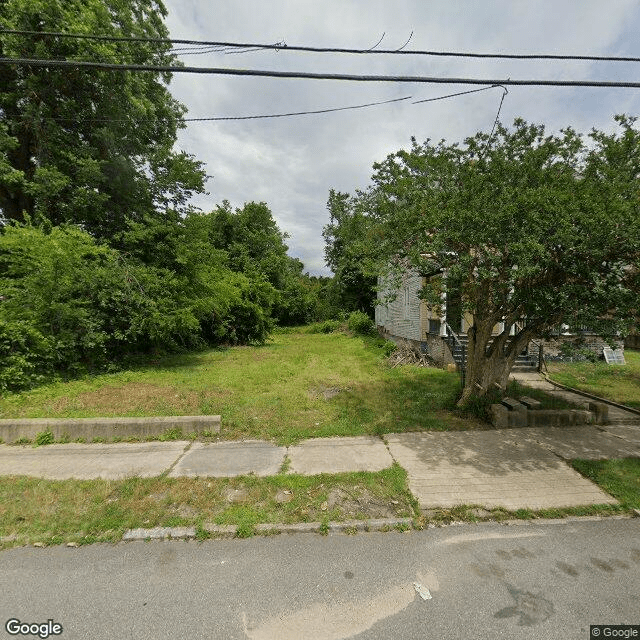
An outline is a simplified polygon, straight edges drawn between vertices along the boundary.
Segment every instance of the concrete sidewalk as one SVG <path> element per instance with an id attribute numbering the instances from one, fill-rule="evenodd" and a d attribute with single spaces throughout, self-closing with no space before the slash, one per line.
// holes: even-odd
<path id="1" fill-rule="evenodd" d="M 229 477 L 253 473 L 259 476 L 275 475 L 289 459 L 289 472 L 308 475 L 349 471 L 380 471 L 396 462 L 408 471 L 410 488 L 422 508 L 449 507 L 459 504 L 477 504 L 488 508 L 500 506 L 511 509 L 555 507 L 610 503 L 614 500 L 571 468 L 564 460 L 577 457 L 587 458 L 640 457 L 640 429 L 640 425 L 628 428 L 627 438 L 595 427 L 505 429 L 492 431 L 420 432 L 390 434 L 382 438 L 367 436 L 344 438 L 311 439 L 287 448 L 260 441 L 206 443 L 185 441 L 119 444 L 57 444 L 41 447 L 0 445 L 0 475 L 26 475 L 51 479 L 82 478 L 119 479 L 135 475 L 150 477 L 166 474 L 172 477 Z"/>

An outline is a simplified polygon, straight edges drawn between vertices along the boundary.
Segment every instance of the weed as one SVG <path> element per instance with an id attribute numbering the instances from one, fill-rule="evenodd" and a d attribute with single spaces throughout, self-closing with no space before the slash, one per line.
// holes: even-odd
<path id="1" fill-rule="evenodd" d="M 325 516 L 322 520 L 319 529 L 319 533 L 324 536 L 327 536 L 329 532 L 329 521 L 328 517 Z"/>
<path id="2" fill-rule="evenodd" d="M 173 427 L 175 428 L 167 429 L 162 435 L 158 436 L 158 440 L 163 442 L 166 441 L 171 441 L 180 440 L 184 438 L 182 428 L 178 427 Z"/>
<path id="3" fill-rule="evenodd" d="M 243 522 L 238 524 L 236 532 L 235 537 L 240 538 L 247 538 L 255 536 L 255 525 L 250 522 Z"/>
<path id="4" fill-rule="evenodd" d="M 37 433 L 35 439 L 34 446 L 42 446 L 52 444 L 55 440 L 54 435 L 49 428 L 47 430 Z"/>
<path id="5" fill-rule="evenodd" d="M 25 437 L 21 437 L 15 441 L 15 445 L 16 444 L 20 445 L 31 444 L 31 439 Z"/>
<path id="6" fill-rule="evenodd" d="M 195 528 L 196 534 L 196 540 L 203 541 L 211 538 L 212 534 L 203 527 L 202 523 L 197 523 Z"/>
<path id="7" fill-rule="evenodd" d="M 103 437 L 95 437 L 90 441 L 93 443 L 105 443 L 106 441 L 107 440 Z"/>
<path id="8" fill-rule="evenodd" d="M 280 470 L 280 474 L 287 474 L 289 470 L 291 464 L 291 460 L 289 456 L 285 454 L 285 457 L 281 466 Z"/>

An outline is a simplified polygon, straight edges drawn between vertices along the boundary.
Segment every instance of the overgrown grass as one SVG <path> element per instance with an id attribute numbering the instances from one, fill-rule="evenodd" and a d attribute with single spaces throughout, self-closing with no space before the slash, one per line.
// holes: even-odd
<path id="1" fill-rule="evenodd" d="M 597 484 L 605 491 L 617 499 L 625 509 L 640 509 L 640 458 L 628 458 L 626 459 L 592 460 L 584 460 L 580 459 L 572 461 L 573 467 L 582 474 Z"/>
<path id="2" fill-rule="evenodd" d="M 625 350 L 625 365 L 609 365 L 604 362 L 589 363 L 591 362 L 569 363 L 549 362 L 548 366 L 550 378 L 562 384 L 636 408 L 640 409 L 640 351 Z"/>
<path id="3" fill-rule="evenodd" d="M 162 526 L 194 526 L 202 533 L 204 522 L 238 525 L 238 536 L 251 535 L 257 523 L 287 523 L 387 517 L 414 517 L 418 514 L 416 501 L 408 490 L 406 472 L 395 464 L 384 471 L 308 476 L 281 474 L 265 478 L 246 476 L 235 478 L 131 478 L 120 481 L 92 480 L 72 480 L 56 481 L 17 476 L 0 478 L 0 537 L 16 537 L 3 543 L 4 547 L 37 542 L 52 544 L 66 542 L 89 543 L 99 541 L 119 541 L 126 529 Z"/>
<path id="4" fill-rule="evenodd" d="M 260 347 L 238 347 L 163 358 L 136 369 L 69 382 L 52 384 L 19 394 L 8 394 L 0 400 L 0 417 L 70 417 L 190 415 L 222 414 L 222 439 L 265 438 L 285 445 L 309 437 L 343 436 L 430 429 L 434 430 L 488 428 L 487 424 L 457 415 L 453 410 L 460 388 L 458 375 L 444 370 L 406 366 L 389 368 L 384 361 L 386 342 L 374 338 L 350 337 L 343 333 L 317 334 L 298 332 L 277 332 L 270 343 Z"/>

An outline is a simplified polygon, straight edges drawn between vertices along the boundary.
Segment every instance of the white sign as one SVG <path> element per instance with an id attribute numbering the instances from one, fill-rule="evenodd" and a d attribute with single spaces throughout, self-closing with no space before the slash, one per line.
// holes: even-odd
<path id="1" fill-rule="evenodd" d="M 610 364 L 614 364 L 625 365 L 626 363 L 624 358 L 624 354 L 622 349 L 618 349 L 614 350 L 608 347 L 603 349 L 603 354 L 607 363 Z"/>

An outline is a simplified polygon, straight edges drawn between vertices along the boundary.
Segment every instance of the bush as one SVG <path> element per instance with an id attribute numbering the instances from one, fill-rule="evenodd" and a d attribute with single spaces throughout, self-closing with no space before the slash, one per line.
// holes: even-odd
<path id="1" fill-rule="evenodd" d="M 272 328 L 270 313 L 274 298 L 274 287 L 258 277 L 252 280 L 227 268 L 219 254 L 197 250 L 183 257 L 182 271 L 140 264 L 112 248 L 98 244 L 89 234 L 74 226 L 54 227 L 47 231 L 33 226 L 9 225 L 0 230 L 0 286 L 3 296 L 0 300 L 0 390 L 16 390 L 34 385 L 56 371 L 74 375 L 87 371 L 104 370 L 132 354 L 154 351 L 169 352 L 202 347 L 206 344 L 264 342 Z"/>
<path id="2" fill-rule="evenodd" d="M 326 334 L 331 333 L 339 329 L 340 325 L 340 322 L 336 320 L 328 320 L 321 322 L 310 325 L 309 330 L 308 328 L 309 333 L 315 334 L 322 333 Z"/>
<path id="3" fill-rule="evenodd" d="M 0 392 L 8 390 L 12 391 L 33 386 L 43 381 L 52 371 L 52 363 L 53 341 L 43 335 L 35 328 L 25 321 L 6 321 L 0 318 Z"/>
<path id="4" fill-rule="evenodd" d="M 376 328 L 374 322 L 367 314 L 360 311 L 354 311 L 349 316 L 347 322 L 349 330 L 356 334 L 368 336 L 375 335 L 376 333 Z"/>

